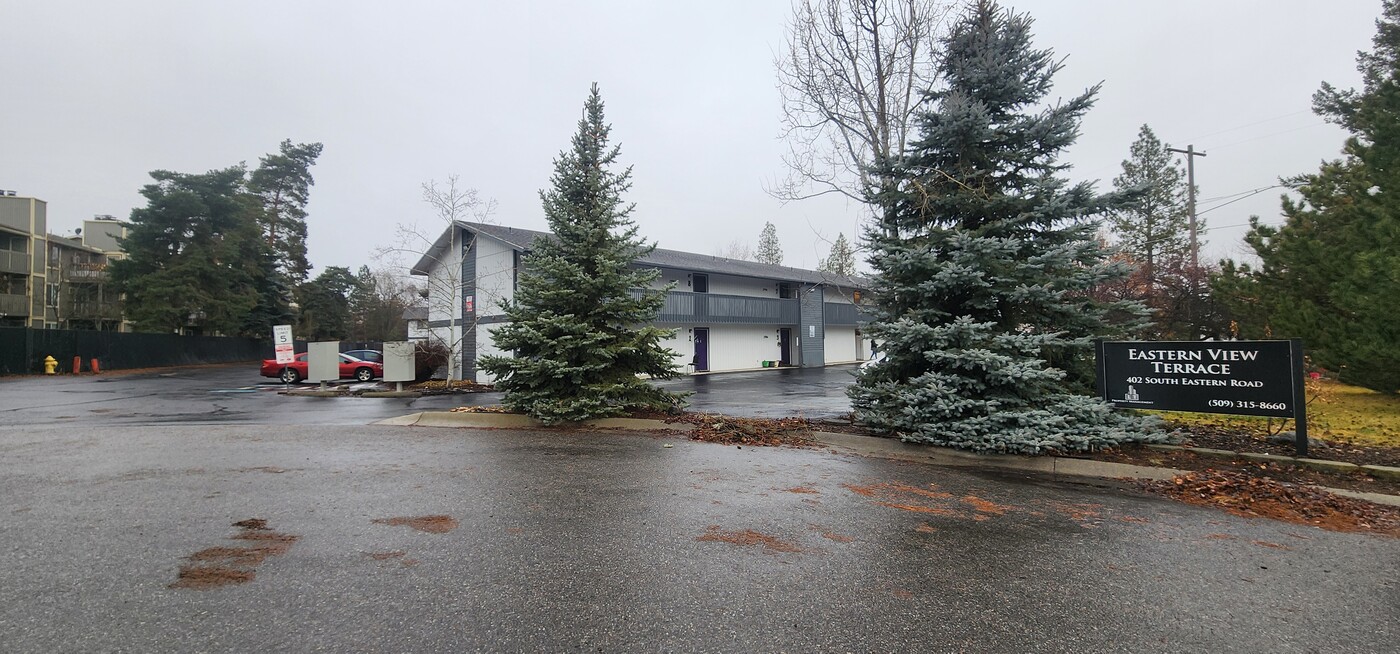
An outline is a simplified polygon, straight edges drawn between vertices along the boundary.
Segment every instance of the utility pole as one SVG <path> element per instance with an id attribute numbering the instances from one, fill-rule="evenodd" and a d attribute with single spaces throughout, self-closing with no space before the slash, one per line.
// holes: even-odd
<path id="1" fill-rule="evenodd" d="M 1189 320 L 1191 315 L 1191 308 L 1195 303 L 1198 297 L 1199 256 L 1197 229 L 1196 192 L 1194 180 L 1194 158 L 1198 156 L 1204 157 L 1207 153 L 1195 151 L 1193 145 L 1188 145 L 1186 149 L 1166 148 L 1171 152 L 1186 154 L 1188 173 L 1188 192 L 1187 205 L 1189 217 L 1189 244 L 1191 255 L 1191 267 L 1189 273 L 1191 292 L 1191 302 L 1187 308 L 1187 315 Z"/>
<path id="2" fill-rule="evenodd" d="M 1198 252 L 1197 231 L 1196 188 L 1194 181 L 1194 160 L 1196 156 L 1204 157 L 1207 153 L 1195 151 L 1193 145 L 1188 145 L 1186 149 L 1167 148 L 1168 151 L 1187 155 L 1188 181 L 1188 202 L 1190 246 L 1192 261 L 1192 273 L 1194 281 L 1195 272 L 1199 265 Z"/>

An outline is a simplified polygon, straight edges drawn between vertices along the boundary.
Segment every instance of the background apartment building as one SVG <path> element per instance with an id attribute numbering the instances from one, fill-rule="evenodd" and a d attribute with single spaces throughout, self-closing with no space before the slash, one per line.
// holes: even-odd
<path id="1" fill-rule="evenodd" d="M 86 221 L 77 235 L 68 237 L 50 234 L 48 230 L 47 203 L 36 198 L 19 196 L 12 191 L 0 192 L 0 326 L 48 328 L 123 330 L 119 296 L 109 288 L 107 263 L 122 256 L 119 239 L 126 236 L 127 223 L 106 215 Z"/>

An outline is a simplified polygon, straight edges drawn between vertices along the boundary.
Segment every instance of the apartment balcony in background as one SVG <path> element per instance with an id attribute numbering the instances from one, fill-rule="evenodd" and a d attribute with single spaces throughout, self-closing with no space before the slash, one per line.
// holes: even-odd
<path id="1" fill-rule="evenodd" d="M 4 315 L 12 317 L 17 316 L 29 316 L 29 307 L 27 295 L 22 295 L 0 294 L 0 315 Z"/>
<path id="2" fill-rule="evenodd" d="M 0 250 L 0 273 L 11 273 L 27 275 L 31 274 L 30 265 L 31 259 L 28 253 L 5 250 Z"/>
<path id="3" fill-rule="evenodd" d="M 103 263 L 75 263 L 65 267 L 64 274 L 66 279 L 72 281 L 102 281 L 108 278 L 107 264 Z"/>

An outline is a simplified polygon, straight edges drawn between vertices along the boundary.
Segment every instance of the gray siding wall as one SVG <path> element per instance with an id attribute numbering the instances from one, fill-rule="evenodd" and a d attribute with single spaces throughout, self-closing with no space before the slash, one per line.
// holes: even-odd
<path id="1" fill-rule="evenodd" d="M 461 315 L 463 332 L 462 343 L 462 379 L 475 379 L 476 375 L 475 361 L 478 355 L 476 317 L 481 309 L 476 303 L 476 290 L 477 283 L 476 266 L 477 244 L 474 235 L 462 229 L 461 238 L 464 245 L 461 273 L 463 306 L 457 307 L 456 311 Z M 472 297 L 474 311 L 468 315 L 465 310 L 465 301 L 466 297 Z"/>
<path id="2" fill-rule="evenodd" d="M 800 339 L 800 367 L 820 367 L 825 365 L 824 349 L 825 329 L 824 295 L 818 286 L 816 291 L 806 292 L 813 287 L 804 286 L 799 290 L 800 312 L 799 332 L 797 335 Z"/>
<path id="3" fill-rule="evenodd" d="M 121 235 L 124 225 L 118 221 L 96 220 L 84 220 L 83 242 L 87 245 L 101 249 L 108 252 L 122 250 L 121 245 L 117 240 Z"/>
<path id="4" fill-rule="evenodd" d="M 31 198 L 10 198 L 0 198 L 0 224 L 23 233 L 31 233 Z"/>

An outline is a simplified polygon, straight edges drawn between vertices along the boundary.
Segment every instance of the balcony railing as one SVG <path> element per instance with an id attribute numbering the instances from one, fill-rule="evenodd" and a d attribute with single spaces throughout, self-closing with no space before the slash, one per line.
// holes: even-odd
<path id="1" fill-rule="evenodd" d="M 658 323 L 735 324 L 794 325 L 799 323 L 799 307 L 798 300 L 673 291 L 667 294 L 665 303 L 658 317 Z"/>
<path id="2" fill-rule="evenodd" d="M 65 278 L 72 281 L 98 281 L 105 280 L 108 275 L 106 263 L 78 263 L 69 265 L 65 270 Z"/>
<path id="3" fill-rule="evenodd" d="M 869 322 L 869 316 L 856 305 L 847 303 L 829 303 L 824 304 L 824 317 L 827 325 L 860 325 Z"/>
<path id="4" fill-rule="evenodd" d="M 0 314 L 4 314 L 10 316 L 23 316 L 27 317 L 29 314 L 28 297 L 23 295 L 0 294 Z"/>
<path id="5" fill-rule="evenodd" d="M 0 250 L 0 273 L 15 273 L 28 275 L 32 272 L 29 267 L 31 259 L 29 254 L 24 252 L 17 252 L 9 250 Z"/>

